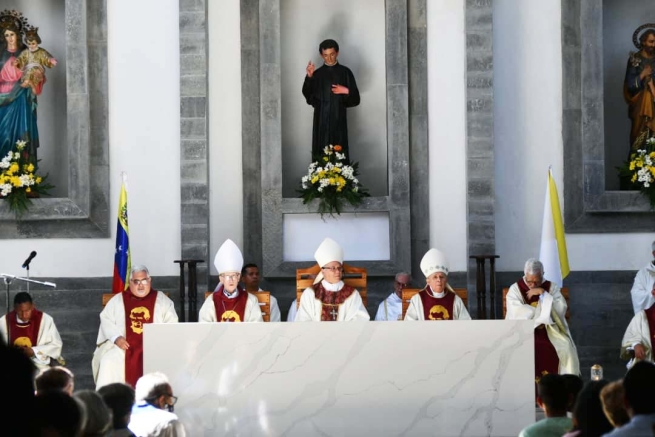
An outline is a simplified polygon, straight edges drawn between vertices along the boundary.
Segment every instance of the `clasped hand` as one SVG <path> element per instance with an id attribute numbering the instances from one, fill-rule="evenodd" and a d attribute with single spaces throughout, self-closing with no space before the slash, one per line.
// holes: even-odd
<path id="1" fill-rule="evenodd" d="M 533 288 L 528 291 L 527 296 L 529 298 L 531 298 L 535 296 L 539 296 L 543 294 L 545 290 L 541 288 Z"/>

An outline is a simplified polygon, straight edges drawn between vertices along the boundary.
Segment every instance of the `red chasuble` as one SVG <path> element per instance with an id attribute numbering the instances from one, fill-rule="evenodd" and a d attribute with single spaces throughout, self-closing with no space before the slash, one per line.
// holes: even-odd
<path id="1" fill-rule="evenodd" d="M 15 309 L 9 312 L 6 317 L 9 345 L 32 347 L 37 345 L 38 336 L 43 313 L 36 309 L 32 309 L 31 320 L 26 323 L 18 323 Z"/>
<path id="2" fill-rule="evenodd" d="M 432 292 L 431 287 L 428 286 L 419 292 L 419 295 L 423 306 L 424 316 L 425 320 L 454 320 L 454 310 L 455 294 L 451 292 L 446 292 L 443 298 L 438 298 L 434 297 L 428 292 Z"/>
<path id="3" fill-rule="evenodd" d="M 143 374 L 143 332 L 144 324 L 153 322 L 157 291 L 152 288 L 148 295 L 142 299 L 134 296 L 129 290 L 122 292 L 125 311 L 126 331 L 126 337 L 129 347 L 125 352 L 125 379 L 127 383 L 135 387 L 137 381 Z"/>
<path id="4" fill-rule="evenodd" d="M 214 292 L 212 296 L 218 322 L 243 322 L 245 315 L 245 311 L 248 298 L 248 293 L 240 287 L 237 288 L 239 293 L 237 297 L 231 299 L 226 296 L 223 291 L 223 285 L 221 285 L 219 289 Z"/>
<path id="5" fill-rule="evenodd" d="M 655 345 L 655 304 L 653 304 L 650 308 L 646 309 L 645 312 L 649 327 L 651 346 Z"/>
<path id="6" fill-rule="evenodd" d="M 355 290 L 354 288 L 344 284 L 341 290 L 334 292 L 326 290 L 320 282 L 314 286 L 315 298 L 321 301 L 322 305 L 321 317 L 321 321 L 336 321 L 338 316 L 339 306 L 344 303 L 346 299 L 352 295 Z"/>
<path id="7" fill-rule="evenodd" d="M 535 352 L 535 380 L 537 383 L 544 374 L 559 374 L 559 358 L 555 349 L 549 339 L 544 325 L 540 325 L 534 330 Z M 519 288 L 525 302 L 536 308 L 539 301 L 539 296 L 534 296 L 528 299 L 527 294 L 530 288 L 522 278 L 518 281 Z M 545 281 L 541 286 L 544 290 L 549 291 L 551 286 L 550 281 Z"/>

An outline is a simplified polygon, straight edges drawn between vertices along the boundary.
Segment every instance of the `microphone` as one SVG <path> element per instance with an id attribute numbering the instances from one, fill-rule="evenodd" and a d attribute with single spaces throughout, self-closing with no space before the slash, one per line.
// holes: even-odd
<path id="1" fill-rule="evenodd" d="M 36 251 L 32 251 L 28 258 L 25 261 L 22 266 L 22 268 L 28 268 L 30 263 L 32 259 L 36 257 L 37 253 Z"/>

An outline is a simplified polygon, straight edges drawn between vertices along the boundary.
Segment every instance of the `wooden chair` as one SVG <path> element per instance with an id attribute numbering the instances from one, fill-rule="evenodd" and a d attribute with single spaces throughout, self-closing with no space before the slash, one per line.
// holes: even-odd
<path id="1" fill-rule="evenodd" d="M 567 310 L 565 316 L 567 320 L 567 322 L 570 318 L 569 294 L 569 290 L 567 287 L 563 287 L 559 290 L 565 299 L 567 306 Z M 508 294 L 509 288 L 503 288 L 503 318 L 507 317 L 506 316 L 507 310 L 506 298 L 507 294 Z"/>
<path id="2" fill-rule="evenodd" d="M 104 308 L 110 299 L 114 297 L 117 293 L 104 293 L 102 296 L 102 304 L 103 308 Z M 165 292 L 166 296 L 170 298 L 170 294 L 167 292 Z"/>
<path id="3" fill-rule="evenodd" d="M 415 288 L 404 288 L 402 294 L 402 320 L 404 320 L 406 313 L 410 303 L 412 297 L 423 289 Z M 464 305 L 468 310 L 468 296 L 467 289 L 463 288 L 454 288 L 455 293 L 462 299 Z"/>
<path id="4" fill-rule="evenodd" d="M 367 269 L 355 267 L 344 263 L 343 265 L 344 271 L 342 279 L 345 284 L 357 289 L 362 299 L 364 306 L 367 306 Z M 299 306 L 301 295 L 306 288 L 313 286 L 313 281 L 321 270 L 320 265 L 316 264 L 314 266 L 303 269 L 297 269 L 296 274 L 297 306 Z"/>
<path id="5" fill-rule="evenodd" d="M 257 297 L 264 322 L 270 322 L 270 292 L 266 291 L 259 291 L 257 292 L 249 292 Z M 213 291 L 206 291 L 205 294 L 205 301 L 211 294 L 212 296 Z"/>

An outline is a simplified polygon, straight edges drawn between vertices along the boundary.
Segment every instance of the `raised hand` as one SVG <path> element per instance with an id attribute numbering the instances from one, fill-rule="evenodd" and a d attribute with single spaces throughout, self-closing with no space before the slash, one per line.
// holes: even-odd
<path id="1" fill-rule="evenodd" d="M 306 68 L 306 73 L 309 78 L 313 77 L 313 74 L 315 70 L 315 66 L 311 60 L 310 60 Z"/>

